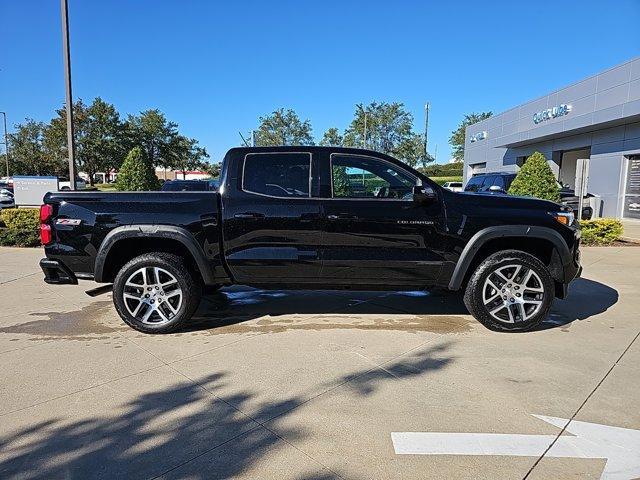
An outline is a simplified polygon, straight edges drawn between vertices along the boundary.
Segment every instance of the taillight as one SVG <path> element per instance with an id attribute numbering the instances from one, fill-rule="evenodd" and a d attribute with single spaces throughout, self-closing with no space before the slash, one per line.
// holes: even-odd
<path id="1" fill-rule="evenodd" d="M 53 208 L 51 205 L 47 204 L 43 204 L 40 208 L 40 222 L 43 223 L 47 221 L 53 214 Z"/>
<path id="2" fill-rule="evenodd" d="M 45 224 L 41 224 L 40 227 L 40 234 L 41 244 L 46 245 L 52 242 L 52 230 L 50 225 Z"/>
<path id="3" fill-rule="evenodd" d="M 50 204 L 45 204 L 40 206 L 40 237 L 42 245 L 46 245 L 52 242 L 53 238 L 52 230 L 51 226 L 46 223 L 53 215 L 53 208 Z"/>

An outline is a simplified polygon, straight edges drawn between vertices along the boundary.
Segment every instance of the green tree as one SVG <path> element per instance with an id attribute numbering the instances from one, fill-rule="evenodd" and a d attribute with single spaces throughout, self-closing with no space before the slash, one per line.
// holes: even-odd
<path id="1" fill-rule="evenodd" d="M 10 165 L 10 173 L 13 175 L 58 175 L 64 172 L 66 167 L 65 162 L 66 159 L 56 157 L 49 155 L 45 146 L 45 132 L 47 128 L 45 124 L 31 119 L 28 119 L 22 124 L 15 125 L 15 132 L 9 135 Z"/>
<path id="2" fill-rule="evenodd" d="M 107 171 L 118 168 L 128 150 L 127 140 L 124 134 L 124 126 L 114 106 L 97 97 L 90 106 L 86 106 L 80 99 L 74 105 L 74 119 L 75 157 L 78 170 L 87 173 L 93 186 L 94 174 L 100 171 Z M 56 111 L 57 116 L 52 119 L 45 131 L 45 137 L 44 144 L 48 155 L 59 161 L 66 162 L 68 157 L 67 142 L 66 110 L 63 108 Z"/>
<path id="3" fill-rule="evenodd" d="M 266 116 L 258 118 L 260 123 L 255 135 L 255 140 L 256 146 L 304 145 L 313 145 L 312 128 L 309 120 L 301 121 L 297 114 L 293 110 L 281 108 Z"/>
<path id="4" fill-rule="evenodd" d="M 216 179 L 220 177 L 221 171 L 221 163 L 220 163 L 203 162 L 201 169 L 208 174 L 213 178 Z"/>
<path id="5" fill-rule="evenodd" d="M 158 167 L 171 168 L 173 159 L 175 161 L 175 149 L 178 144 L 176 137 L 178 136 L 177 123 L 168 121 L 163 113 L 157 109 L 142 111 L 139 115 L 130 115 L 128 118 L 126 128 L 131 145 L 139 146 L 143 150 L 148 161 L 154 166 Z"/>
<path id="6" fill-rule="evenodd" d="M 125 127 L 115 107 L 97 97 L 86 110 L 86 124 L 83 138 L 79 140 L 82 152 L 78 166 L 89 175 L 91 186 L 94 181 L 94 174 L 101 171 L 108 172 L 112 169 L 118 169 L 128 150 L 129 145 L 125 133 Z"/>
<path id="7" fill-rule="evenodd" d="M 139 147 L 134 147 L 127 155 L 119 171 L 116 183 L 116 189 L 123 191 L 142 191 L 157 190 L 159 186 L 159 182 L 155 174 L 155 170 L 150 161 L 146 158 L 143 150 Z"/>
<path id="8" fill-rule="evenodd" d="M 544 155 L 539 152 L 535 152 L 529 156 L 513 181 L 509 189 L 508 194 L 524 196 L 531 196 L 542 199 L 549 200 L 556 202 L 560 202 L 560 188 L 552 171 Z"/>
<path id="9" fill-rule="evenodd" d="M 492 112 L 487 112 L 466 114 L 456 130 L 452 132 L 452 135 L 450 136 L 449 143 L 452 147 L 452 156 L 458 161 L 463 161 L 464 157 L 465 135 L 466 127 L 486 119 L 492 116 Z"/>
<path id="10" fill-rule="evenodd" d="M 325 132 L 321 141 L 320 142 L 320 146 L 333 146 L 335 147 L 339 146 L 343 146 L 344 140 L 343 136 L 342 136 L 337 128 L 331 127 Z"/>
<path id="11" fill-rule="evenodd" d="M 368 105 L 357 104 L 353 120 L 344 133 L 344 146 L 363 147 L 393 156 L 412 166 L 416 165 L 420 162 L 423 166 L 432 161 L 430 156 L 425 155 L 423 137 L 419 134 L 413 131 L 413 116 L 405 110 L 402 103 L 373 102 Z M 365 136 L 365 115 L 366 117 L 366 139 Z"/>
<path id="12" fill-rule="evenodd" d="M 204 160 L 209 157 L 206 149 L 198 146 L 197 140 L 180 135 L 176 135 L 172 140 L 168 147 L 168 163 L 174 168 L 183 172 L 183 179 L 186 178 L 186 171 L 198 169 L 203 167 Z"/>

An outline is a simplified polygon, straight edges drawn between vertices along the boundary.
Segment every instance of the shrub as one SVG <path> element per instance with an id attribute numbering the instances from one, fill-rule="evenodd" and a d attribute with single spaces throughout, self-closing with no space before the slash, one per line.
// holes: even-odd
<path id="1" fill-rule="evenodd" d="M 3 209 L 0 213 L 3 222 L 9 230 L 29 230 L 37 232 L 40 224 L 39 217 L 39 210 L 32 208 L 14 208 L 10 209 Z"/>
<path id="2" fill-rule="evenodd" d="M 155 171 L 149 160 L 145 156 L 141 148 L 135 147 L 129 152 L 122 165 L 119 171 L 116 184 L 116 188 L 121 191 L 142 191 L 157 190 L 159 187 L 159 182 L 155 174 Z"/>
<path id="3" fill-rule="evenodd" d="M 30 229 L 12 229 L 6 228 L 4 229 L 0 229 L 0 246 L 34 247 L 40 246 L 41 245 L 38 231 Z"/>
<path id="4" fill-rule="evenodd" d="M 426 167 L 420 167 L 417 169 L 427 176 L 433 176 L 437 177 L 442 176 L 463 176 L 463 162 L 453 162 L 455 163 L 441 164 L 433 164 Z"/>
<path id="5" fill-rule="evenodd" d="M 508 193 L 513 195 L 532 196 L 540 199 L 549 200 L 556 202 L 560 202 L 560 188 L 552 171 L 548 164 L 546 159 L 542 153 L 538 152 L 534 152 L 526 161 L 511 184 Z"/>
<path id="6" fill-rule="evenodd" d="M 436 183 L 441 186 L 445 183 L 450 182 L 462 182 L 462 176 L 431 176 L 430 179 Z"/>
<path id="7" fill-rule="evenodd" d="M 582 237 L 582 243 L 585 245 L 608 245 L 617 240 L 619 240 L 623 233 L 623 227 L 622 222 L 616 219 L 598 218 L 599 219 L 580 221 Z"/>

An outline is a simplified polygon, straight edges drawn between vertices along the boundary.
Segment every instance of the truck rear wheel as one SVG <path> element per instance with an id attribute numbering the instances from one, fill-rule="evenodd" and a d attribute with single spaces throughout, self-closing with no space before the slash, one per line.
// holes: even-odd
<path id="1" fill-rule="evenodd" d="M 189 320 L 199 305 L 202 294 L 202 287 L 184 265 L 184 261 L 178 256 L 165 253 L 149 253 L 134 258 L 122 267 L 116 276 L 113 288 L 113 299 L 116 310 L 125 323 L 137 330 L 146 333 L 168 333 L 176 330 Z"/>
<path id="2" fill-rule="evenodd" d="M 467 284 L 464 296 L 464 301 L 471 314 L 484 325 L 492 330 L 525 331 L 534 328 L 547 318 L 555 294 L 554 281 L 544 264 L 534 256 L 518 250 L 507 250 L 495 253 L 484 260 L 478 267 Z"/>

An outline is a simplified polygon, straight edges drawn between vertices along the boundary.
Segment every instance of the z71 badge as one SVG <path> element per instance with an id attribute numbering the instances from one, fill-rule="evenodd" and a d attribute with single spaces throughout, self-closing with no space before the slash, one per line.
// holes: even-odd
<path id="1" fill-rule="evenodd" d="M 75 226 L 80 225 L 81 221 L 80 219 L 57 219 L 56 221 L 56 225 L 60 225 Z"/>

